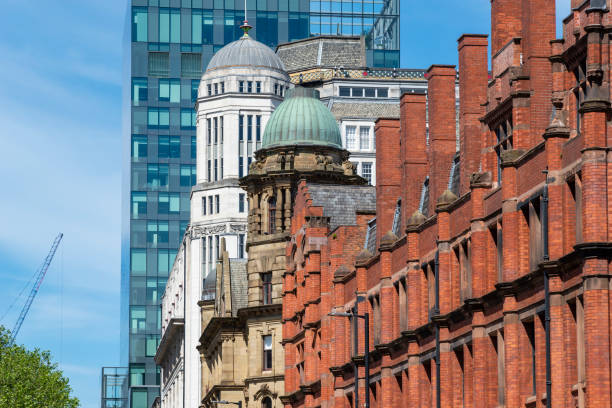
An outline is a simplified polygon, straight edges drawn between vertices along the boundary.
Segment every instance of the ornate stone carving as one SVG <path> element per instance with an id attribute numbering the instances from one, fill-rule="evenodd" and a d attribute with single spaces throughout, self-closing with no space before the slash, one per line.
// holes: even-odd
<path id="1" fill-rule="evenodd" d="M 230 232 L 242 232 L 246 231 L 246 225 L 242 224 L 230 224 Z"/>
<path id="2" fill-rule="evenodd" d="M 347 160 L 342 163 L 342 167 L 345 175 L 355 175 L 356 173 L 356 165 L 353 163 Z"/>
<path id="3" fill-rule="evenodd" d="M 219 224 L 221 225 L 207 226 L 200 226 L 196 225 L 191 228 L 191 239 L 197 239 L 205 236 L 222 233 L 226 231 L 226 224 Z"/>

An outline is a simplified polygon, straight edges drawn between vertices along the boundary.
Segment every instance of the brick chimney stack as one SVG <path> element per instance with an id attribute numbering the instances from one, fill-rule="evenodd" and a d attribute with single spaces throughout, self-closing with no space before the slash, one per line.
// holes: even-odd
<path id="1" fill-rule="evenodd" d="M 532 95 L 530 99 L 530 120 L 531 138 L 530 145 L 533 146 L 541 141 L 541 137 L 549 123 L 552 107 L 550 102 L 552 94 L 552 71 L 549 59 L 551 53 L 550 42 L 556 38 L 555 19 L 555 1 L 545 0 L 523 0 L 523 39 L 522 43 L 523 53 L 523 74 L 529 77 Z"/>
<path id="2" fill-rule="evenodd" d="M 381 118 L 376 121 L 375 127 L 376 143 L 376 182 L 377 238 L 378 244 L 381 237 L 391 230 L 397 202 L 401 195 L 401 180 L 402 176 L 400 150 L 400 123 L 398 119 L 393 119 Z"/>
<path id="3" fill-rule="evenodd" d="M 487 52 L 488 44 L 487 35 L 471 34 L 465 34 L 458 39 L 459 65 L 459 92 L 460 108 L 459 115 L 460 137 L 460 195 L 467 193 L 470 188 L 470 176 L 479 170 L 481 152 L 483 145 L 481 126 L 479 119 L 484 113 L 483 105 L 487 98 L 488 68 Z"/>
<path id="4" fill-rule="evenodd" d="M 400 117 L 401 147 L 400 151 L 403 162 L 402 175 L 403 206 L 402 211 L 404 220 L 406 220 L 418 209 L 420 198 L 422 185 L 427 174 L 426 119 L 426 95 L 423 91 L 422 93 L 406 93 L 401 96 L 400 103 Z"/>
<path id="5" fill-rule="evenodd" d="M 429 214 L 434 214 L 437 200 L 443 192 L 447 189 L 452 161 L 456 148 L 456 97 L 455 93 L 456 71 L 454 65 L 432 65 L 427 72 L 428 80 L 429 140 L 429 153 L 428 151 L 430 186 L 430 205 Z"/>
<path id="6" fill-rule="evenodd" d="M 494 55 L 513 38 L 518 37 L 522 37 L 522 0 L 491 0 L 491 23 L 492 31 L 491 35 L 492 43 L 492 55 Z"/>

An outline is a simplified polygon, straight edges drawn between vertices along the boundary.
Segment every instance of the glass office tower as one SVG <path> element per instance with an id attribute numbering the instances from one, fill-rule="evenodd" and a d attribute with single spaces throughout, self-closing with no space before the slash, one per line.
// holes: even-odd
<path id="1" fill-rule="evenodd" d="M 160 339 L 160 299 L 181 238 L 189 220 L 191 186 L 195 183 L 196 136 L 194 107 L 200 76 L 214 53 L 226 44 L 239 38 L 243 31 L 238 28 L 244 19 L 244 0 L 129 0 L 124 39 L 124 118 L 123 122 L 124 152 L 122 215 L 121 363 L 129 369 L 129 408 L 148 408 L 159 393 L 159 372 L 153 359 Z M 399 66 L 399 0 L 247 0 L 248 20 L 255 28 L 250 32 L 254 38 L 270 46 L 315 35 L 365 35 L 368 65 L 394 67 Z"/>

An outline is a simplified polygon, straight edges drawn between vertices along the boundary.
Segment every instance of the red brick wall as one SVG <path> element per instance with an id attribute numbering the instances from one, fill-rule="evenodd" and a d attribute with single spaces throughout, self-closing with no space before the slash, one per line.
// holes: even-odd
<path id="1" fill-rule="evenodd" d="M 376 166 L 377 181 L 376 184 L 377 208 L 377 243 L 380 243 L 380 238 L 391 229 L 397 202 L 401 197 L 401 182 L 402 178 L 400 148 L 400 121 L 395 119 L 379 119 L 376 123 L 375 127 L 376 141 L 376 153 L 377 157 Z"/>
<path id="2" fill-rule="evenodd" d="M 429 150 L 428 154 L 430 183 L 430 214 L 434 213 L 436 201 L 447 188 L 452 160 L 456 150 L 456 97 L 455 90 L 456 72 L 454 66 L 440 65 L 432 65 L 428 70 L 428 92 L 429 98 L 428 102 L 429 118 Z"/>
<path id="3" fill-rule="evenodd" d="M 612 245 L 612 167 L 609 153 L 612 137 L 608 132 L 609 101 L 587 101 L 581 114 L 583 129 L 545 133 L 544 113 L 551 110 L 547 38 L 550 34 L 552 6 L 543 0 L 527 1 L 493 0 L 493 50 L 515 35 L 524 35 L 525 76 L 507 84 L 506 105 L 488 99 L 489 109 L 480 116 L 486 128 L 472 134 L 482 93 L 483 37 L 465 36 L 460 40 L 461 94 L 461 142 L 462 194 L 461 200 L 435 207 L 436 201 L 447 185 L 451 159 L 455 149 L 454 66 L 432 66 L 429 71 L 430 142 L 424 163 L 423 95 L 403 95 L 400 121 L 378 120 L 376 129 L 379 154 L 377 212 L 379 238 L 390 229 L 397 196 L 401 195 L 407 209 L 415 209 L 422 179 L 428 174 L 431 181 L 431 218 L 425 223 L 408 227 L 406 237 L 366 260 L 362 251 L 368 215 L 358 215 L 358 226 L 341 226 L 331 234 L 325 226 L 307 226 L 305 216 L 322 216 L 324 208 L 311 206 L 306 183 L 300 185 L 293 212 L 292 237 L 287 253 L 299 257 L 299 242 L 315 237 L 321 240 L 318 250 L 305 254 L 305 266 L 288 261 L 283 307 L 286 368 L 286 407 L 347 407 L 354 381 L 350 345 L 354 335 L 346 319 L 327 316 L 331 309 L 347 310 L 355 304 L 357 292 L 367 300 L 359 304 L 359 312 L 371 314 L 370 343 L 371 407 L 435 407 L 438 386 L 443 407 L 544 407 L 548 397 L 553 407 L 574 407 L 579 399 L 588 407 L 611 406 L 612 328 L 610 324 L 610 249 Z M 491 128 L 505 115 L 512 116 L 516 140 L 512 160 L 504 164 L 501 186 L 494 176 L 480 173 L 471 181 L 466 175 L 479 172 L 477 164 L 482 157 L 482 173 L 496 169 Z M 548 243 L 549 263 L 530 262 L 534 245 L 534 224 L 520 207 L 546 189 L 548 210 Z M 584 46 L 585 40 L 574 41 L 572 29 L 564 46 L 570 56 L 585 52 L 591 64 L 591 86 L 597 86 L 599 66 L 607 79 L 609 57 L 597 25 L 591 25 L 590 46 L 583 50 L 567 48 Z M 295 346 L 304 340 L 307 379 L 320 385 L 320 391 L 302 396 L 295 366 L 298 356 Z M 607 21 L 607 13 L 580 10 L 568 22 L 583 36 L 585 21 Z M 543 281 L 548 278 L 550 314 L 550 359 L 546 353 L 546 328 L 541 309 L 546 300 Z M 432 310 L 436 283 L 428 269 L 438 253 L 439 312 Z M 467 261 L 456 251 L 464 240 L 470 243 Z M 359 366 L 361 405 L 365 396 L 364 367 Z M 546 362 L 551 365 L 551 393 L 546 395 Z M 360 321 L 358 355 L 363 354 L 365 331 Z M 572 80 L 558 82 L 559 92 L 571 91 Z M 304 309 L 308 328 L 294 322 Z M 339 265 L 345 265 L 347 276 L 333 278 Z M 436 372 L 435 353 L 440 355 L 440 377 Z M 571 104 L 564 104 L 565 114 L 573 114 Z M 471 298 L 466 298 L 465 285 L 471 285 Z M 581 187 L 581 195 L 574 191 L 574 179 Z M 467 40 L 479 43 L 471 50 Z"/>
<path id="4" fill-rule="evenodd" d="M 488 77 L 487 52 L 488 43 L 486 35 L 463 35 L 458 39 L 459 63 L 459 93 L 460 105 L 459 112 L 461 172 L 460 194 L 464 194 L 469 191 L 469 182 L 471 175 L 479 170 L 481 150 L 484 145 L 480 132 L 481 128 L 479 119 L 485 113 L 482 105 L 486 102 Z"/>
<path id="5" fill-rule="evenodd" d="M 402 184 L 403 188 L 403 208 L 404 220 L 407 220 L 418 208 L 421 192 L 422 185 L 427 174 L 428 165 L 427 158 L 426 133 L 426 95 L 406 93 L 401 96 L 400 103 L 400 123 L 401 155 L 403 162 Z"/>

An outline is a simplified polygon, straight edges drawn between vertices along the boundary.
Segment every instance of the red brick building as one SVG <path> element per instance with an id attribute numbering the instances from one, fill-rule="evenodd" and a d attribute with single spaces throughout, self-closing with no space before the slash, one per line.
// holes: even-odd
<path id="1" fill-rule="evenodd" d="M 551 0 L 492 0 L 491 69 L 488 73 L 487 35 L 464 35 L 458 40 L 460 101 L 457 130 L 455 98 L 456 67 L 435 65 L 428 70 L 429 96 L 406 93 L 401 99 L 401 120 L 380 118 L 376 125 L 377 177 L 375 215 L 364 192 L 350 204 L 343 199 L 366 187 L 318 185 L 302 182 L 296 192 L 283 293 L 283 342 L 286 354 L 284 407 L 353 407 L 357 396 L 362 407 L 368 386 L 372 407 L 611 407 L 611 339 L 612 173 L 612 126 L 610 104 L 610 65 L 612 61 L 612 22 L 606 0 L 572 0 L 573 12 L 563 22 L 563 40 L 555 40 L 555 2 Z M 353 332 L 348 318 L 328 316 L 331 311 L 347 312 L 354 306 L 357 294 L 367 300 L 357 305 L 359 312 L 370 315 L 370 384 L 365 384 L 363 321 L 359 320 L 357 351 L 352 346 Z M 354 394 L 355 364 L 358 368 L 358 395 Z"/>

